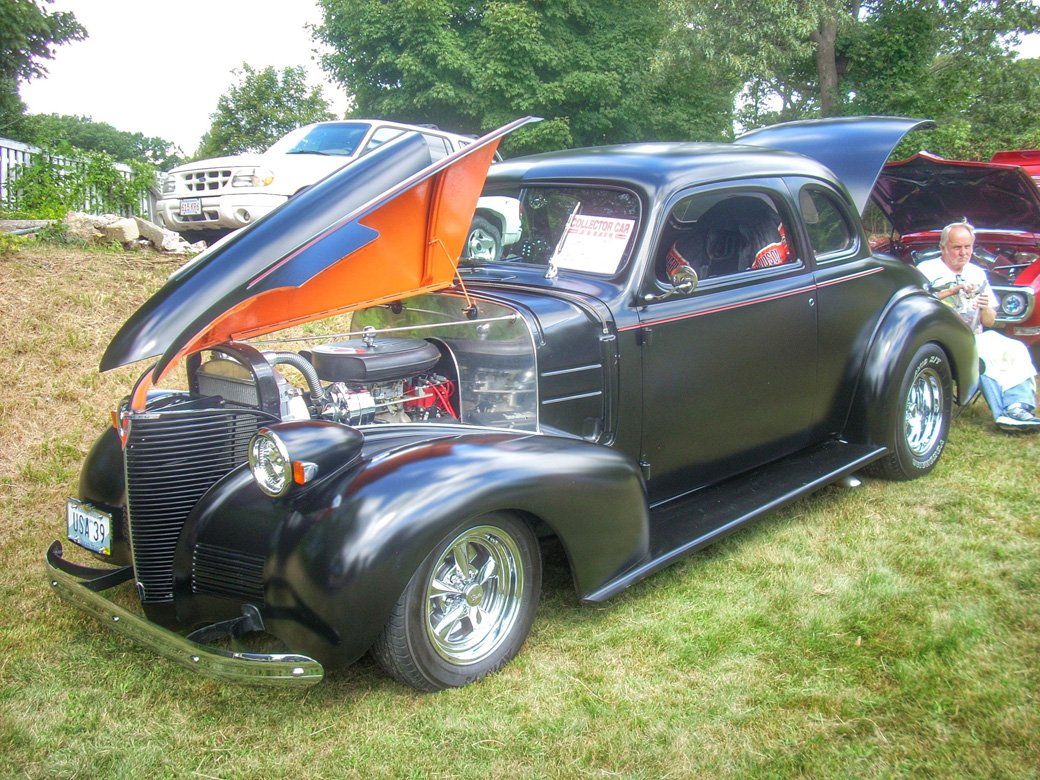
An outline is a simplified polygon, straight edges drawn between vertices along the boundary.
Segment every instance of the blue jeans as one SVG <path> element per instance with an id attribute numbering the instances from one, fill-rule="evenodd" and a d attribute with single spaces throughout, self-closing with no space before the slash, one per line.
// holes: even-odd
<path id="1" fill-rule="evenodd" d="M 1020 383 L 1009 389 L 1003 390 L 998 382 L 985 374 L 982 374 L 981 379 L 982 392 L 994 418 L 1001 416 L 1008 407 L 1016 403 L 1021 403 L 1032 413 L 1036 407 L 1036 390 L 1035 379 L 1031 378 Z"/>

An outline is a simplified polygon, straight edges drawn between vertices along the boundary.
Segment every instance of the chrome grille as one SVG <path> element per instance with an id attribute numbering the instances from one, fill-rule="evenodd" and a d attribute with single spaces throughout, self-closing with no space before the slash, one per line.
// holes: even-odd
<path id="1" fill-rule="evenodd" d="M 262 577 L 265 557 L 208 544 L 198 543 L 193 551 L 192 588 L 194 592 L 236 597 L 262 605 L 264 597 Z"/>
<path id="2" fill-rule="evenodd" d="M 192 171 L 182 174 L 183 184 L 189 192 L 207 193 L 221 190 L 230 183 L 233 173 L 232 169 L 212 169 L 200 171 Z"/>
<path id="3" fill-rule="evenodd" d="M 273 420 L 270 416 L 254 410 L 205 409 L 142 414 L 132 418 L 127 444 L 124 452 L 130 529 L 135 571 L 143 603 L 172 602 L 173 582 L 172 567 L 176 544 L 188 514 L 211 486 L 245 460 L 248 442 L 260 426 Z"/>

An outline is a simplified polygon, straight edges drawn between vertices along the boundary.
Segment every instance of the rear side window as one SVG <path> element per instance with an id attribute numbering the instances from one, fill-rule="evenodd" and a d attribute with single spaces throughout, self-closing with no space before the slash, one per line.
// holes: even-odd
<path id="1" fill-rule="evenodd" d="M 841 208 L 830 193 L 813 187 L 806 187 L 801 190 L 799 197 L 799 204 L 814 253 L 818 259 L 825 259 L 829 256 L 843 253 L 854 246 L 855 235 Z"/>

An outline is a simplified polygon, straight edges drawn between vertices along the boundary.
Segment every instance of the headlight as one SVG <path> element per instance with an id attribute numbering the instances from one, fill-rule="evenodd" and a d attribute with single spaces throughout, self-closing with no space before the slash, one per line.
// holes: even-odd
<path id="1" fill-rule="evenodd" d="M 248 462 L 253 478 L 264 493 L 274 498 L 286 496 L 295 486 L 300 487 L 310 484 L 323 475 L 330 475 L 359 462 L 364 436 L 357 430 L 341 424 L 328 421 L 301 420 L 274 424 L 259 429 L 250 442 L 248 448 Z"/>
<path id="2" fill-rule="evenodd" d="M 276 434 L 268 429 L 262 427 L 250 442 L 248 456 L 249 465 L 255 480 L 262 491 L 271 497 L 280 497 L 288 491 L 292 483 L 293 467 L 286 446 Z"/>
<path id="3" fill-rule="evenodd" d="M 176 176 L 173 174 L 168 174 L 163 181 L 162 192 L 164 195 L 174 193 L 176 186 Z"/>
<path id="4" fill-rule="evenodd" d="M 1010 318 L 1017 319 L 1023 316 L 1026 310 L 1028 303 L 1028 299 L 1025 293 L 1004 293 L 1001 299 L 1000 306 L 1002 316 Z"/>
<path id="5" fill-rule="evenodd" d="M 274 181 L 274 173 L 266 168 L 253 168 L 249 169 L 243 169 L 235 173 L 231 181 L 231 187 L 259 187 L 268 186 Z"/>

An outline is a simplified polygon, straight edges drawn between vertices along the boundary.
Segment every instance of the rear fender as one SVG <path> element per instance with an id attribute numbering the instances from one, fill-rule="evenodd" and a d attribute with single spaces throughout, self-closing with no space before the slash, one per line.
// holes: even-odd
<path id="1" fill-rule="evenodd" d="M 964 406 L 974 397 L 979 385 L 979 369 L 974 337 L 953 310 L 924 293 L 915 292 L 898 299 L 883 316 L 868 349 L 847 430 L 851 440 L 872 443 L 886 442 L 885 416 L 874 412 L 889 400 L 901 382 L 906 363 L 919 347 L 930 342 L 938 344 L 948 356 L 956 386 L 956 402 Z"/>

